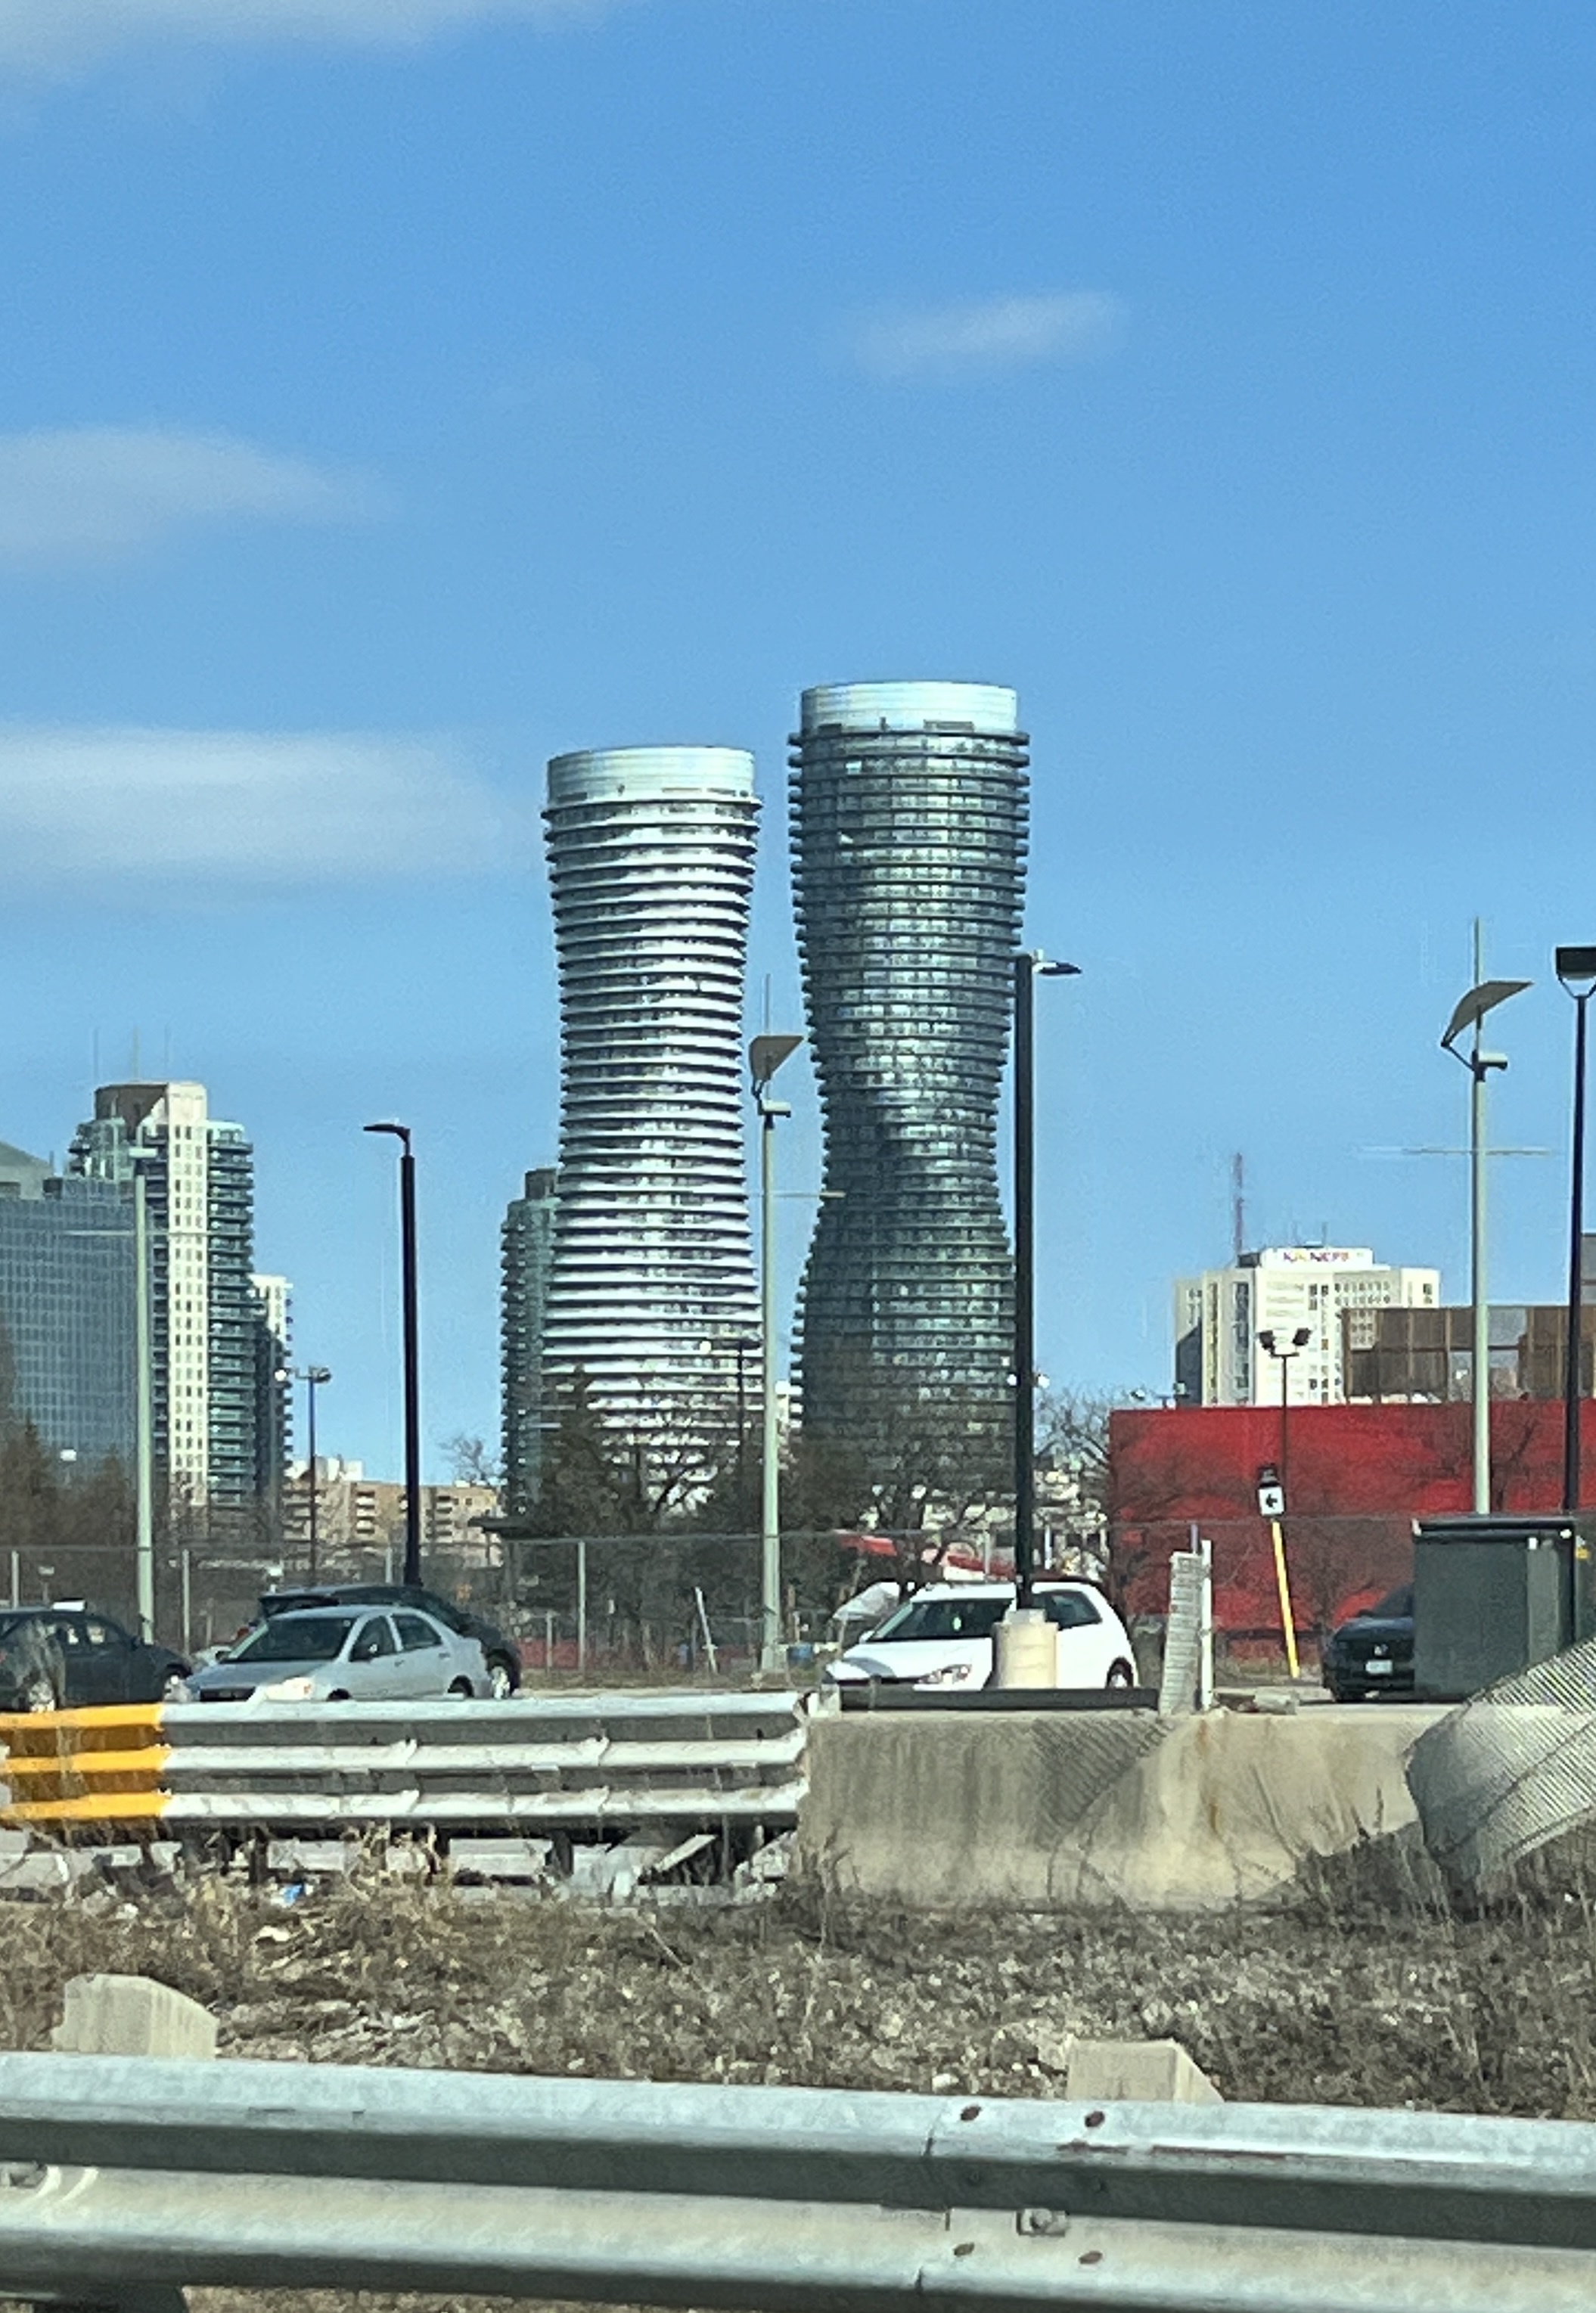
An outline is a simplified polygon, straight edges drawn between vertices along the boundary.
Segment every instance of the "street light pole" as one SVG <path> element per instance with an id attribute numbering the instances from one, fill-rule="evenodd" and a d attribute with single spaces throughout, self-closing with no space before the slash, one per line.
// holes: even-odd
<path id="1" fill-rule="evenodd" d="M 760 1121 L 762 1427 L 761 1496 L 761 1623 L 760 1667 L 763 1674 L 779 1673 L 783 1662 L 780 1630 L 780 1447 L 774 1164 L 776 1121 L 791 1114 L 790 1106 L 772 1099 L 769 1087 L 775 1072 L 805 1041 L 798 1035 L 763 1033 L 751 1040 L 748 1054 L 754 1103 Z"/>
<path id="2" fill-rule="evenodd" d="M 1571 1163 L 1570 1251 L 1565 1370 L 1565 1433 L 1563 1509 L 1570 1514 L 1580 1509 L 1582 1491 L 1581 1387 L 1583 1292 L 1583 1176 L 1586 1092 L 1587 1013 L 1590 998 L 1596 989 L 1596 947 L 1557 947 L 1555 960 L 1557 979 L 1575 1002 L 1576 1013 Z M 1575 1579 L 1575 1552 L 1571 1546 L 1568 1559 L 1571 1597 Z M 1570 1621 L 1570 1642 L 1578 1637 L 1577 1621 Z"/>
<path id="3" fill-rule="evenodd" d="M 1312 1339 L 1310 1328 L 1305 1326 L 1295 1329 L 1290 1347 L 1281 1347 L 1273 1330 L 1262 1330 L 1257 1338 L 1265 1351 L 1278 1361 L 1281 1381 L 1281 1411 L 1278 1515 L 1271 1517 L 1272 1539 L 1282 1619 L 1283 1638 L 1290 1677 L 1295 1682 L 1300 1674 L 1295 1623 L 1283 1536 L 1283 1516 L 1289 1501 L 1289 1366 Z"/>
<path id="4" fill-rule="evenodd" d="M 306 1385 L 307 1394 L 308 1493 L 308 1579 L 313 1587 L 317 1581 L 319 1570 L 318 1487 L 316 1431 L 316 1392 L 318 1385 L 331 1381 L 331 1370 L 322 1366 L 312 1366 L 304 1369 L 302 1376 Z"/>
<path id="5" fill-rule="evenodd" d="M 1472 1493 L 1474 1513 L 1487 1514 L 1491 1507 L 1489 1360 L 1489 1297 L 1486 1257 L 1486 1188 L 1487 1184 L 1486 1088 L 1490 1070 L 1507 1069 L 1506 1056 L 1482 1050 L 1482 1022 L 1490 1010 L 1531 985 L 1529 981 L 1486 981 L 1483 976 L 1482 927 L 1477 919 L 1474 928 L 1474 985 L 1456 1007 L 1441 1044 L 1470 1070 L 1471 1081 L 1469 1152 L 1470 1158 Z M 1457 1040 L 1468 1030 L 1473 1031 L 1468 1051 L 1460 1050 Z"/>
<path id="6" fill-rule="evenodd" d="M 365 1131 L 394 1136 L 401 1143 L 400 1177 L 402 1297 L 406 1514 L 403 1581 L 419 1587 L 421 1580 L 420 1540 L 420 1454 L 415 1166 L 410 1128 L 395 1122 L 366 1124 Z"/>
<path id="7" fill-rule="evenodd" d="M 154 1605 L 153 1352 L 147 1183 L 142 1165 L 136 1162 L 133 1183 L 134 1213 L 136 1398 L 136 1589 L 139 1636 L 146 1644 L 153 1642 Z"/>
<path id="8" fill-rule="evenodd" d="M 1035 1271 L 1034 993 L 1036 976 L 1078 976 L 1079 966 L 1050 962 L 1039 951 L 1018 953 L 1013 961 L 1014 1050 L 1013 1128 L 1013 1192 L 1015 1249 L 1012 1364 L 1014 1390 L 1013 1467 L 1016 1605 L 1024 1612 L 1032 1606 L 1035 1567 Z"/>

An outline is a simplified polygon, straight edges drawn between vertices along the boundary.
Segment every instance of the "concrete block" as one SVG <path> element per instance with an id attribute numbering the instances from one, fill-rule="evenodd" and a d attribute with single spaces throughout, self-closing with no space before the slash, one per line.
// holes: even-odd
<path id="1" fill-rule="evenodd" d="M 274 1876 L 299 1878 L 321 1876 L 346 1876 L 353 1871 L 362 1854 L 362 1843 L 357 1839 L 300 1839 L 275 1840 L 268 1842 L 267 1868 Z"/>
<path id="2" fill-rule="evenodd" d="M 197 2002 L 172 1988 L 142 1976 L 98 1974 L 72 1978 L 66 1986 L 64 2018 L 51 2036 L 57 2052 L 91 2054 L 145 2055 L 177 2058 L 210 2058 L 216 2055 L 217 2035 L 216 2020 Z"/>
<path id="3" fill-rule="evenodd" d="M 1064 2086 L 1068 2099 L 1092 2101 L 1145 2101 L 1209 2104 L 1223 2101 L 1221 2092 L 1176 2041 L 1166 2039 L 1142 2042 L 1075 2040 L 1070 2044 Z"/>
<path id="4" fill-rule="evenodd" d="M 486 1882 L 533 1883 L 549 1876 L 552 1841 L 546 1839 L 505 1836 L 454 1838 L 450 1842 L 447 1858 L 454 1875 Z"/>

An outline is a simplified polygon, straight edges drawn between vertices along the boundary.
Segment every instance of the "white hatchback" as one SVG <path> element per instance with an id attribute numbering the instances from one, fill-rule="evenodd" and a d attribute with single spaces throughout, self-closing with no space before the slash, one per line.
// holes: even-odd
<path id="1" fill-rule="evenodd" d="M 829 1667 L 826 1676 L 833 1684 L 885 1683 L 970 1691 L 988 1685 L 994 1667 L 994 1629 L 1015 1603 L 1012 1584 L 970 1583 L 926 1586 L 899 1605 L 869 1636 L 848 1649 Z M 1136 1682 L 1133 1652 L 1124 1623 L 1102 1593 L 1086 1581 L 1037 1581 L 1033 1599 L 1054 1627 L 1057 1640 L 1056 1684 L 1074 1689 L 1133 1687 Z"/>

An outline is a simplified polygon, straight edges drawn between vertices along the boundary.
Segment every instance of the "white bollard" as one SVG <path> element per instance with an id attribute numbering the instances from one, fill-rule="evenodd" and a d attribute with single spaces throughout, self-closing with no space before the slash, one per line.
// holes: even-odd
<path id="1" fill-rule="evenodd" d="M 1042 1610 L 1011 1607 L 994 1632 L 994 1684 L 1000 1688 L 1054 1688 L 1057 1684 L 1057 1631 Z"/>

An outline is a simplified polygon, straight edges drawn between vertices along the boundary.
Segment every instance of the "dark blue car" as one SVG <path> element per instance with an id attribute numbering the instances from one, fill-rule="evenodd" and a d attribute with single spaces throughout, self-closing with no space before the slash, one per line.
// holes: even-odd
<path id="1" fill-rule="evenodd" d="M 1414 1693 L 1414 1591 L 1411 1583 L 1395 1588 L 1374 1605 L 1351 1618 L 1331 1633 L 1322 1651 L 1321 1679 L 1336 1702 L 1368 1701 L 1393 1694 L 1411 1698 Z"/>

